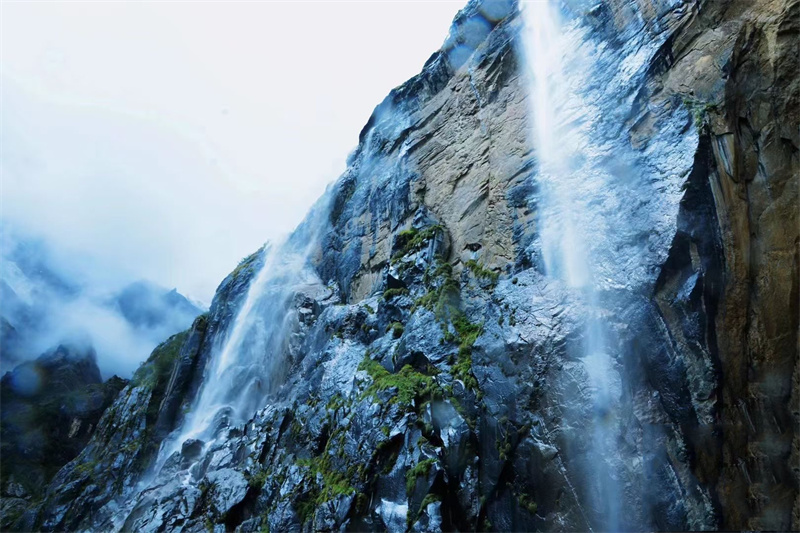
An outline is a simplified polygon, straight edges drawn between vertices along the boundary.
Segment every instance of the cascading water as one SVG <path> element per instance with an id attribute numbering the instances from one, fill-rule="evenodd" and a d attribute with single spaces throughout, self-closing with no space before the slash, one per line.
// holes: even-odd
<path id="1" fill-rule="evenodd" d="M 221 428 L 243 424 L 259 409 L 264 407 L 267 397 L 280 385 L 285 373 L 286 359 L 290 337 L 298 321 L 292 298 L 305 287 L 322 284 L 310 260 L 311 255 L 319 246 L 319 239 L 327 218 L 328 198 L 327 193 L 313 208 L 306 219 L 289 238 L 277 244 L 265 246 L 262 266 L 251 282 L 246 295 L 225 337 L 215 350 L 205 370 L 203 381 L 192 408 L 183 423 L 162 446 L 157 464 L 162 463 L 189 438 L 203 440 L 207 445 L 217 437 Z"/>
<path id="2" fill-rule="evenodd" d="M 522 10 L 526 26 L 525 40 L 531 73 L 530 97 L 534 140 L 538 165 L 540 239 L 542 257 L 546 274 L 561 280 L 581 303 L 585 311 L 583 337 L 566 349 L 577 353 L 583 367 L 593 404 L 590 417 L 591 433 L 583 444 L 567 443 L 573 447 L 571 459 L 583 473 L 583 486 L 595 526 L 611 532 L 619 528 L 620 488 L 612 460 L 618 423 L 616 409 L 621 392 L 617 364 L 603 325 L 604 306 L 602 290 L 610 285 L 624 285 L 625 267 L 611 255 L 599 253 L 599 246 L 613 246 L 614 220 L 607 215 L 617 201 L 608 175 L 595 161 L 599 151 L 593 144 L 591 133 L 599 116 L 598 110 L 582 96 L 581 89 L 588 84 L 590 59 L 581 52 L 577 33 L 562 33 L 557 11 L 546 1 L 526 3 Z M 568 424 L 579 425 L 586 419 L 585 414 L 567 414 Z"/>
<path id="3" fill-rule="evenodd" d="M 262 265 L 252 278 L 238 311 L 213 349 L 205 368 L 202 381 L 192 406 L 181 424 L 162 443 L 154 464 L 124 499 L 110 503 L 107 508 L 114 516 L 111 521 L 115 530 L 124 529 L 128 518 L 140 504 L 148 506 L 148 494 L 165 485 L 176 483 L 185 485 L 196 484 L 200 478 L 192 465 L 198 465 L 218 441 L 223 442 L 229 428 L 241 427 L 259 410 L 268 404 L 270 395 L 281 385 L 287 371 L 291 340 L 299 322 L 293 299 L 305 289 L 323 286 L 311 261 L 312 254 L 319 248 L 319 239 L 328 219 L 328 193 L 316 204 L 302 224 L 286 239 L 276 244 L 266 245 L 261 252 Z M 179 466 L 182 447 L 190 438 L 202 442 L 202 450 L 192 463 Z"/>
<path id="4" fill-rule="evenodd" d="M 266 396 L 273 391 L 283 374 L 284 359 L 280 356 L 286 352 L 288 339 L 296 320 L 295 312 L 292 307 L 292 299 L 300 287 L 316 283 L 320 280 L 308 263 L 308 257 L 316 241 L 311 239 L 299 248 L 286 241 L 265 247 L 263 265 L 252 282 L 227 336 L 209 363 L 196 402 L 176 436 L 170 439 L 170 445 L 162 448 L 162 460 L 179 449 L 183 442 L 191 438 L 208 442 L 216 437 L 220 428 L 240 424 L 248 420 L 264 404 Z"/>

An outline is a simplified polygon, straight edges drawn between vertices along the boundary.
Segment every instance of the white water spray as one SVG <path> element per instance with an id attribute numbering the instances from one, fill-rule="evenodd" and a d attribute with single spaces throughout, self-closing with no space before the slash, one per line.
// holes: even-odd
<path id="1" fill-rule="evenodd" d="M 175 440 L 176 447 L 188 438 L 195 438 L 207 441 L 215 437 L 220 425 L 237 425 L 243 423 L 265 404 L 265 399 L 283 376 L 283 358 L 296 316 L 291 304 L 293 297 L 300 287 L 318 282 L 317 276 L 308 265 L 308 248 L 294 252 L 285 242 L 266 248 L 264 263 L 251 285 L 226 339 L 210 362 L 194 407 L 183 424 L 181 433 Z"/>
<path id="2" fill-rule="evenodd" d="M 615 410 L 620 394 L 619 377 L 614 368 L 615 362 L 610 354 L 599 301 L 599 281 L 610 275 L 622 275 L 622 271 L 595 252 L 598 246 L 608 245 L 609 220 L 605 217 L 601 203 L 613 201 L 603 170 L 593 163 L 596 151 L 590 134 L 594 121 L 598 120 L 595 108 L 582 98 L 581 88 L 589 82 L 589 59 L 580 53 L 580 32 L 562 33 L 558 14 L 547 1 L 524 3 L 522 11 L 526 26 L 525 41 L 531 73 L 530 96 L 540 191 L 538 199 L 542 257 L 547 275 L 561 280 L 577 295 L 586 311 L 586 320 L 579 352 L 593 404 L 589 449 L 574 458 L 587 486 L 587 502 L 592 509 L 596 527 L 613 531 L 619 528 L 619 487 L 609 459 L 613 452 L 616 421 Z M 584 421 L 575 418 L 567 423 L 578 425 Z"/>
<path id="3" fill-rule="evenodd" d="M 191 409 L 182 423 L 162 444 L 153 472 L 155 476 L 171 455 L 180 450 L 186 439 L 198 439 L 205 443 L 204 449 L 208 449 L 217 438 L 224 437 L 224 429 L 243 424 L 267 403 L 269 395 L 279 387 L 285 375 L 290 340 L 298 321 L 293 303 L 294 297 L 306 287 L 322 284 L 310 261 L 310 256 L 319 246 L 319 234 L 322 221 L 327 219 L 327 200 L 324 196 L 291 238 L 272 245 L 266 245 L 263 251 L 263 264 L 250 283 L 245 297 L 220 344 L 214 347 L 204 373 L 202 383 Z"/>

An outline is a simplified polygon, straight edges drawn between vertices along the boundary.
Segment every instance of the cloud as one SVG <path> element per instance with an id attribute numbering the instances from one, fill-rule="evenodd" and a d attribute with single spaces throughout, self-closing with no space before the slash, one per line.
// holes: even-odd
<path id="1" fill-rule="evenodd" d="M 2 133 L 2 216 L 17 227 L 42 236 L 66 257 L 70 266 L 110 285 L 121 279 L 150 279 L 208 303 L 217 284 L 243 256 L 293 228 L 324 189 L 344 169 L 346 157 L 373 108 L 395 86 L 414 74 L 445 38 L 451 19 L 462 3 L 412 2 L 322 2 L 248 3 L 118 2 L 114 3 L 5 3 L 1 34 Z"/>
<path id="2" fill-rule="evenodd" d="M 91 270 L 78 268 L 70 262 L 70 257 L 53 253 L 44 241 L 10 232 L 8 225 L 4 224 L 0 262 L 0 314 L 4 326 L 0 343 L 0 370 L 7 371 L 23 360 L 30 360 L 60 344 L 93 347 L 97 353 L 98 365 L 105 379 L 114 374 L 129 378 L 138 366 L 151 352 L 155 346 L 173 334 L 186 329 L 201 311 L 178 294 L 149 283 L 137 282 L 123 286 L 108 285 L 90 276 Z M 80 272 L 81 277 L 72 277 L 74 272 Z"/>

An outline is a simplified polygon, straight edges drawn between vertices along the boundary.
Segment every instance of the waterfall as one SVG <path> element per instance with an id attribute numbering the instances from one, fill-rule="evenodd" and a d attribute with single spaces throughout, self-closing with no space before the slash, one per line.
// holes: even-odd
<path id="1" fill-rule="evenodd" d="M 202 440 L 207 443 L 217 437 L 219 429 L 244 423 L 260 408 L 264 406 L 267 395 L 275 390 L 284 374 L 284 356 L 289 338 L 297 321 L 296 312 L 292 305 L 294 296 L 300 288 L 320 282 L 308 259 L 316 240 L 312 239 L 298 247 L 287 241 L 265 246 L 263 264 L 251 282 L 246 296 L 223 342 L 215 351 L 206 369 L 197 399 L 177 435 L 169 440 L 171 445 L 163 448 L 164 459 L 179 448 L 184 441 L 191 438 Z"/>
<path id="2" fill-rule="evenodd" d="M 226 429 L 243 425 L 269 403 L 269 397 L 282 385 L 289 363 L 290 342 L 299 324 L 294 297 L 305 289 L 322 285 L 311 259 L 320 246 L 320 238 L 329 218 L 329 190 L 313 207 L 306 218 L 289 237 L 273 244 L 266 244 L 260 251 L 261 267 L 251 278 L 247 290 L 233 318 L 217 336 L 204 371 L 201 384 L 190 409 L 183 420 L 162 443 L 152 467 L 140 478 L 131 496 L 112 504 L 115 516 L 112 521 L 116 530 L 120 529 L 131 510 L 148 490 L 163 484 L 174 474 L 174 467 L 166 468 L 188 439 L 195 439 L 203 442 L 202 451 L 193 464 L 201 463 L 205 454 L 217 442 L 226 439 Z M 181 483 L 193 484 L 200 480 L 190 467 L 182 469 Z"/>
<path id="3" fill-rule="evenodd" d="M 594 525 L 605 532 L 619 529 L 620 488 L 612 459 L 618 423 L 616 407 L 621 393 L 616 363 L 603 321 L 604 311 L 603 288 L 625 284 L 626 266 L 614 257 L 601 251 L 599 246 L 614 247 L 613 235 L 619 228 L 608 212 L 618 203 L 610 177 L 601 165 L 596 164 L 597 148 L 592 133 L 601 114 L 581 92 L 591 81 L 591 60 L 581 50 L 579 29 L 564 33 L 556 10 L 546 0 L 523 4 L 522 11 L 525 23 L 524 41 L 530 68 L 529 94 L 538 174 L 539 194 L 537 198 L 541 254 L 546 274 L 564 283 L 580 302 L 584 313 L 583 337 L 567 347 L 567 351 L 578 352 L 592 404 L 588 418 L 592 426 L 583 430 L 583 443 L 570 442 L 569 458 L 582 474 L 582 486 Z M 581 412 L 564 414 L 568 424 L 579 427 L 588 417 Z"/>

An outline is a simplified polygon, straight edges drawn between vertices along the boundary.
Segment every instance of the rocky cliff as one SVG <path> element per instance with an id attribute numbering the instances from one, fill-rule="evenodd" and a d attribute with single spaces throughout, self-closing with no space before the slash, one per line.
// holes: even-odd
<path id="1" fill-rule="evenodd" d="M 14 525 L 19 529 L 164 531 L 435 530 L 555 530 L 652 529 L 799 529 L 800 401 L 798 359 L 798 42 L 800 3 L 792 0 L 722 1 L 563 2 L 564 26 L 583 41 L 574 50 L 591 50 L 587 79 L 573 90 L 596 110 L 591 117 L 572 115 L 593 144 L 573 171 L 597 170 L 614 177 L 605 188 L 587 190 L 576 209 L 592 209 L 605 236 L 587 231 L 603 281 L 598 292 L 616 392 L 613 412 L 596 413 L 591 372 L 581 354 L 592 309 L 578 290 L 547 273 L 543 256 L 541 159 L 532 136 L 529 59 L 522 39 L 525 29 L 516 2 L 472 1 L 456 16 L 448 38 L 417 76 L 391 92 L 372 114 L 344 174 L 286 244 L 257 251 L 222 282 L 208 315 L 159 347 L 104 415 L 86 448 L 57 474 L 42 501 L 32 505 Z M 610 443 L 598 477 L 587 433 L 599 420 Z M 311 272 L 272 274 L 301 249 Z M 260 361 L 225 382 L 243 350 Z M 281 316 L 280 327 L 257 320 L 259 316 Z M 613 486 L 613 508 L 602 492 Z"/>
<path id="2" fill-rule="evenodd" d="M 1 528 L 7 529 L 32 500 L 36 500 L 58 470 L 78 455 L 88 442 L 101 416 L 128 381 L 115 376 L 102 383 L 94 349 L 78 346 L 60 345 L 32 361 L 25 362 L 3 376 L 0 386 L 0 400 L 2 404 L 0 415 L 0 441 L 2 453 L 0 457 L 0 508 L 2 512 Z"/>

